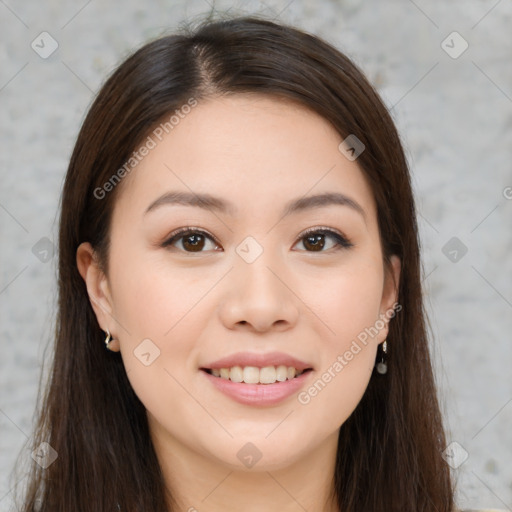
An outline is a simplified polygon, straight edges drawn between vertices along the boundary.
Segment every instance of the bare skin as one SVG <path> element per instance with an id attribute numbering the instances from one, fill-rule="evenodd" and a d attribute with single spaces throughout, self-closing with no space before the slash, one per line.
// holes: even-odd
<path id="1" fill-rule="evenodd" d="M 391 273 L 384 268 L 374 197 L 356 161 L 350 161 L 337 149 L 342 138 L 327 121 L 306 109 L 268 97 L 246 94 L 209 100 L 196 106 L 143 160 L 123 182 L 114 210 L 108 277 L 99 270 L 91 244 L 83 242 L 77 250 L 77 263 L 101 328 L 112 332 L 114 350 L 120 351 L 131 385 L 146 408 L 152 439 L 169 489 L 183 511 L 238 511 L 323 512 L 339 510 L 330 498 L 339 429 L 361 400 L 371 376 L 379 343 L 386 339 L 389 320 L 384 316 L 396 304 L 401 261 L 393 255 Z M 296 393 L 273 406 L 246 406 L 221 393 L 199 368 L 241 350 L 260 354 L 279 350 L 309 363 L 313 369 L 303 387 L 302 404 Z M 149 205 L 167 191 L 207 193 L 231 202 L 232 213 L 186 205 L 162 204 L 145 213 Z M 328 203 L 282 216 L 288 201 L 334 191 L 349 197 L 361 207 Z M 377 324 L 381 329 L 338 371 L 332 368 L 363 330 Z M 166 247 L 161 246 L 178 228 L 192 227 L 206 233 L 199 250 L 191 249 L 190 234 L 182 235 Z M 263 252 L 249 264 L 235 249 L 248 237 L 252 237 Z M 250 442 L 262 456 L 252 468 L 245 466 L 236 453 Z M 145 338 L 152 354 L 161 351 L 148 366 L 133 353 Z M 310 228 L 327 228 L 347 238 L 352 246 L 344 247 L 331 234 L 303 233 Z M 329 370 L 330 380 L 316 395 L 307 390 Z"/>

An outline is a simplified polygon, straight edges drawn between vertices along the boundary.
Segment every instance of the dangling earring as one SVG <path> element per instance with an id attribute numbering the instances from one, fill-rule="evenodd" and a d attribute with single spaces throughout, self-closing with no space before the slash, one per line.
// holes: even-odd
<path id="1" fill-rule="evenodd" d="M 382 374 L 386 374 L 387 372 L 387 361 L 385 356 L 387 355 L 387 341 L 385 340 L 382 344 L 382 352 L 381 361 L 376 364 L 375 366 L 376 368 L 378 373 Z"/>
<path id="2" fill-rule="evenodd" d="M 110 333 L 108 329 L 107 329 L 106 333 L 107 335 L 104 342 L 107 350 L 112 351 L 112 350 L 109 345 L 112 340 L 111 334 Z"/>

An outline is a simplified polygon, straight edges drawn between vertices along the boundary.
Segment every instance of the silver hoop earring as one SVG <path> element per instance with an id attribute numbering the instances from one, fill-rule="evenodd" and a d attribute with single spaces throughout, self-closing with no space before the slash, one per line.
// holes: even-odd
<path id="1" fill-rule="evenodd" d="M 107 334 L 104 342 L 107 350 L 112 351 L 112 350 L 109 345 L 112 340 L 111 334 L 110 333 L 108 329 L 107 328 L 106 334 Z"/>
<path id="2" fill-rule="evenodd" d="M 385 357 L 387 354 L 387 341 L 385 340 L 382 344 L 382 352 L 381 361 L 375 364 L 376 369 L 379 374 L 386 374 L 387 372 L 387 358 Z"/>

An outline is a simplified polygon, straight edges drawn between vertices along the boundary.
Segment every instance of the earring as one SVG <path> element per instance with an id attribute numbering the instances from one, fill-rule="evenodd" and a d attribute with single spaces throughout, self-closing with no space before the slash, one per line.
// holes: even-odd
<path id="1" fill-rule="evenodd" d="M 375 366 L 376 368 L 378 373 L 382 374 L 386 374 L 387 372 L 387 361 L 385 356 L 387 355 L 387 341 L 385 340 L 382 344 L 382 352 L 381 361 L 376 364 Z"/>
<path id="2" fill-rule="evenodd" d="M 104 342 L 107 350 L 112 351 L 109 345 L 112 340 L 111 334 L 110 333 L 108 329 L 107 329 L 106 333 L 107 335 Z"/>

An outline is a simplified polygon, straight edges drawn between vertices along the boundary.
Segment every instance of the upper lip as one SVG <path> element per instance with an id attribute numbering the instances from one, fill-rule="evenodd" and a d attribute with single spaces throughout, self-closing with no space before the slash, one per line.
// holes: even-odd
<path id="1" fill-rule="evenodd" d="M 211 369 L 230 368 L 235 366 L 239 366 L 243 367 L 250 366 L 262 368 L 268 366 L 278 366 L 283 365 L 289 367 L 293 367 L 299 370 L 313 369 L 311 364 L 289 355 L 281 352 L 274 352 L 262 354 L 245 352 L 239 352 L 212 362 L 200 368 L 205 369 Z"/>

